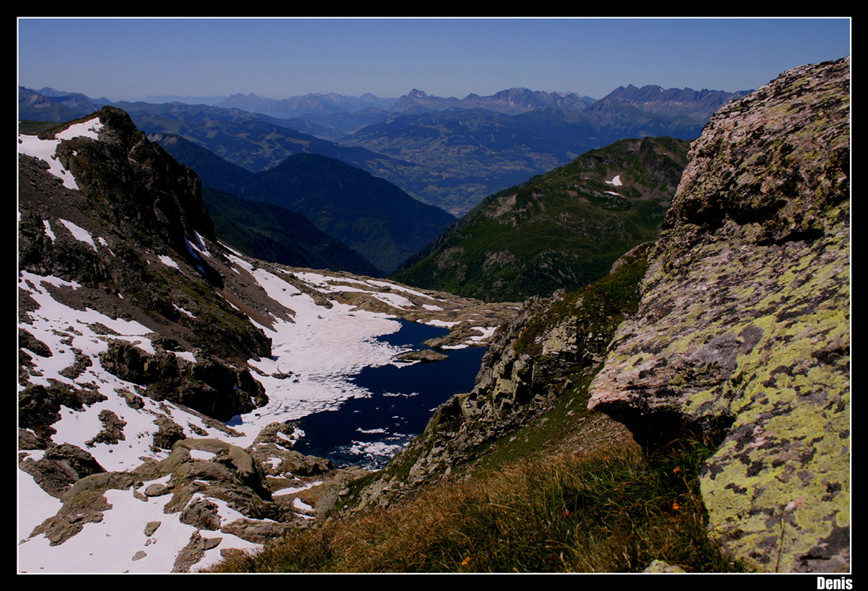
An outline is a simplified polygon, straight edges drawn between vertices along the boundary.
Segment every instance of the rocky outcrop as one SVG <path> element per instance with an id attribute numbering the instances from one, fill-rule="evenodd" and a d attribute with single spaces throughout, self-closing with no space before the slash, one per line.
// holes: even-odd
<path id="1" fill-rule="evenodd" d="M 154 355 L 124 341 L 114 341 L 109 344 L 107 351 L 100 355 L 100 362 L 107 371 L 127 381 L 144 386 L 145 394 L 156 400 L 169 400 L 196 410 L 216 419 L 225 421 L 236 415 L 248 412 L 266 403 L 267 399 L 262 385 L 253 379 L 248 370 L 235 368 L 218 359 L 211 357 L 192 363 L 178 357 L 158 347 Z"/>
<path id="2" fill-rule="evenodd" d="M 180 165 L 136 127 L 126 112 L 114 107 L 104 107 L 98 114 L 101 125 L 98 141 L 84 136 L 62 141 L 55 152 L 59 162 L 75 177 L 78 187 L 90 205 L 89 211 L 106 224 L 137 243 L 151 247 L 163 247 L 168 244 L 178 253 L 188 252 L 186 240 L 191 239 L 198 233 L 211 240 L 215 240 L 213 225 L 201 196 L 201 184 L 198 177 L 190 168 Z"/>
<path id="3" fill-rule="evenodd" d="M 295 427 L 287 423 L 272 423 L 261 430 L 248 451 L 262 468 L 267 476 L 276 477 L 287 473 L 299 476 L 315 476 L 322 475 L 334 470 L 335 466 L 330 460 L 302 454 L 294 449 Z"/>
<path id="4" fill-rule="evenodd" d="M 266 536 L 279 537 L 287 528 L 298 527 L 301 519 L 291 508 L 273 499 L 261 467 L 246 450 L 216 439 L 185 439 L 176 442 L 167 458 L 159 462 L 146 462 L 131 472 L 106 472 L 87 453 L 68 444 L 53 447 L 37 462 L 29 461 L 21 468 L 33 475 L 42 486 L 48 478 L 52 484 L 51 492 L 63 501 L 62 509 L 38 526 L 31 535 L 44 534 L 53 545 L 62 544 L 80 532 L 87 523 L 103 521 L 105 512 L 114 509 L 106 498 L 106 492 L 112 490 L 131 490 L 138 500 L 167 496 L 164 512 L 167 520 L 175 513 L 179 522 L 196 528 L 192 539 L 199 539 L 198 531 L 225 532 L 260 544 Z M 179 564 L 194 564 L 206 548 L 194 543 L 179 558 Z M 228 519 L 218 506 L 222 502 L 243 517 Z M 147 527 L 153 532 L 160 526 L 160 522 L 151 522 Z M 219 544 L 219 538 L 209 537 L 211 545 Z M 186 555 L 194 549 L 193 558 Z"/>
<path id="5" fill-rule="evenodd" d="M 81 479 L 92 474 L 104 473 L 105 470 L 90 453 L 72 444 L 65 443 L 58 445 L 48 445 L 43 456 L 37 460 L 25 456 L 18 466 L 33 477 L 35 482 L 44 490 L 54 497 L 61 498 L 77 482 Z M 19 449 L 27 449 L 26 446 Z"/>
<path id="6" fill-rule="evenodd" d="M 395 358 L 401 361 L 426 363 L 431 362 L 441 361 L 447 358 L 448 356 L 442 353 L 440 353 L 431 349 L 426 349 L 419 351 L 413 351 L 401 354 Z"/>
<path id="7" fill-rule="evenodd" d="M 850 229 L 849 180 L 850 59 L 793 69 L 743 99 L 720 108 L 696 142 L 642 284 L 639 311 L 617 330 L 603 368 L 591 386 L 590 408 L 608 413 L 628 426 L 642 445 L 653 450 L 681 433 L 719 431 L 726 439 L 706 465 L 700 484 L 709 519 L 709 533 L 729 553 L 757 571 L 831 572 L 849 568 L 850 506 Z"/>
<path id="8" fill-rule="evenodd" d="M 77 388 L 64 383 L 55 382 L 46 387 L 39 384 L 29 384 L 19 391 L 18 398 L 18 424 L 20 429 L 28 429 L 39 439 L 44 442 L 38 447 L 45 447 L 45 443 L 54 432 L 53 423 L 60 419 L 61 407 L 79 410 L 106 398 L 94 390 L 86 388 Z"/>
<path id="9" fill-rule="evenodd" d="M 114 317 L 137 318 L 169 341 L 177 341 L 186 351 L 196 347 L 215 357 L 244 360 L 270 354 L 270 340 L 216 293 L 225 284 L 219 258 L 205 253 L 216 252 L 213 224 L 203 203 L 199 180 L 191 169 L 180 165 L 136 128 L 125 112 L 107 106 L 84 121 L 72 122 L 39 136 L 45 144 L 55 144 L 53 159 L 63 164 L 65 175 L 75 176 L 72 188 L 47 171 L 47 161 L 24 154 L 19 154 L 19 268 L 42 276 L 56 276 L 80 285 L 84 289 L 59 291 L 53 295 L 71 307 L 102 309 Z M 66 128 L 88 124 L 95 131 L 62 140 Z"/>

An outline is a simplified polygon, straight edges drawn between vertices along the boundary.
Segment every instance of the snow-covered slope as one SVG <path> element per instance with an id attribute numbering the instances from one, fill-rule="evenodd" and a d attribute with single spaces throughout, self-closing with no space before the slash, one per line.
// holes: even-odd
<path id="1" fill-rule="evenodd" d="M 335 476 L 328 471 L 293 473 L 284 462 L 292 448 L 292 429 L 269 440 L 269 448 L 259 439 L 266 427 L 339 406 L 345 399 L 369 394 L 348 379 L 363 367 L 396 363 L 403 350 L 376 339 L 399 329 L 398 317 L 453 328 L 453 346 L 481 345 L 511 309 L 404 287 L 387 281 L 312 270 L 290 269 L 253 260 L 223 244 L 194 233 L 187 237 L 191 258 L 186 260 L 170 250 L 141 250 L 149 272 L 171 284 L 204 289 L 203 277 L 217 273 L 222 280 L 208 288 L 271 340 L 271 354 L 232 362 L 261 385 L 268 402 L 223 422 L 180 403 L 153 395 L 147 384 L 135 383 L 107 369 L 106 354 L 119 341 L 133 345 L 146 360 L 169 359 L 183 367 L 201 362 L 206 355 L 197 347 L 164 347 L 166 331 L 194 321 L 198 311 L 183 301 L 172 302 L 178 316 L 174 324 L 135 308 L 123 292 L 41 272 L 51 265 L 20 265 L 18 276 L 19 304 L 19 408 L 38 409 L 32 415 L 19 412 L 18 559 L 20 572 L 162 572 L 198 570 L 217 560 L 225 550 L 258 547 L 264 539 L 227 526 L 251 520 L 293 522 L 308 520 L 314 509 L 296 499 L 298 492 Z M 95 261 L 112 261 L 120 244 L 117 231 L 64 202 L 68 210 L 50 207 L 56 201 L 25 202 L 19 191 L 19 219 L 26 217 L 32 234 L 34 218 L 42 218 L 42 247 L 78 244 L 90 250 Z M 98 118 L 78 124 L 50 140 L 20 135 L 19 151 L 48 165 L 44 173 L 60 179 L 69 199 L 78 198 L 77 180 L 54 154 L 62 139 L 86 137 L 103 142 Z M 229 465 L 243 476 L 258 473 L 266 484 L 259 493 L 269 510 L 243 514 L 244 503 L 227 502 L 206 477 L 180 480 L 192 467 L 205 471 Z M 65 443 L 91 456 L 100 468 L 97 473 L 135 474 L 127 487 L 100 481 L 101 502 L 78 507 L 83 482 L 96 481 L 67 456 L 55 456 Z M 198 499 L 209 502 L 220 518 L 206 527 L 188 515 Z M 53 410 L 57 414 L 32 428 L 33 416 Z M 173 445 L 159 445 L 169 424 Z M 51 183 L 39 177 L 43 194 Z M 242 468 L 248 456 L 256 466 Z M 50 475 L 57 489 L 44 485 Z"/>

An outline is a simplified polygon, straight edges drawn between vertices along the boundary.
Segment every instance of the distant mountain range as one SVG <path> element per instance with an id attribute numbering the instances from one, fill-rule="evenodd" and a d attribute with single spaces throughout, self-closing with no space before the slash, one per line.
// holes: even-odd
<path id="1" fill-rule="evenodd" d="M 278 118 L 289 119 L 309 114 L 323 114 L 352 113 L 368 109 L 387 111 L 392 108 L 397 99 L 377 97 L 371 94 L 365 94 L 358 97 L 343 95 L 335 93 L 317 93 L 298 96 L 282 99 L 274 99 L 262 97 L 252 94 L 242 94 L 238 93 L 216 102 L 216 106 L 228 108 L 235 108 L 255 113 L 263 114 Z"/>
<path id="2" fill-rule="evenodd" d="M 482 96 L 471 94 L 462 99 L 431 96 L 420 90 L 415 89 L 395 102 L 391 107 L 392 112 L 414 113 L 445 110 L 455 108 L 485 109 L 501 113 L 515 115 L 539 109 L 550 108 L 568 111 L 581 111 L 596 100 L 595 99 L 573 93 L 565 93 L 534 91 L 524 88 L 514 88 L 498 92 L 489 96 Z"/>
<path id="3" fill-rule="evenodd" d="M 365 275 L 384 276 L 399 270 L 405 282 L 454 290 L 491 300 L 513 299 L 581 283 L 598 276 L 611 261 L 637 241 L 651 238 L 660 219 L 649 202 L 631 203 L 616 225 L 640 211 L 652 217 L 639 220 L 642 231 L 631 231 L 597 251 L 592 260 L 571 253 L 555 259 L 519 250 L 525 240 L 503 235 L 517 250 L 495 261 L 492 253 L 505 254 L 503 247 L 487 252 L 470 250 L 447 264 L 433 248 L 444 243 L 448 227 L 472 228 L 471 218 L 455 223 L 481 202 L 501 201 L 506 194 L 525 194 L 538 177 L 566 166 L 580 156 L 628 138 L 664 137 L 681 142 L 697 137 L 708 118 L 722 104 L 745 93 L 626 86 L 599 100 L 568 93 L 548 93 L 515 88 L 484 97 L 472 94 L 462 99 L 435 97 L 416 89 L 397 99 L 319 94 L 280 100 L 240 94 L 199 104 L 132 102 L 112 103 L 129 114 L 136 126 L 180 162 L 196 171 L 205 189 L 203 195 L 223 236 L 231 237 L 235 247 L 264 260 L 293 265 L 345 270 Z M 94 112 L 111 101 L 46 88 L 38 91 L 19 88 L 19 120 L 68 121 Z M 545 228 L 560 249 L 571 251 L 575 236 L 565 241 L 563 223 Z M 439 262 L 436 271 L 419 264 L 432 255 Z M 594 223 L 612 216 L 609 210 Z M 483 256 L 485 271 L 476 268 Z M 520 268 L 525 280 L 514 279 Z M 547 186 L 548 194 L 562 190 Z"/>
<path id="4" fill-rule="evenodd" d="M 551 93 L 514 88 L 483 97 L 472 94 L 462 99 L 431 96 L 417 89 L 398 99 L 317 94 L 278 100 L 247 94 L 209 100 L 212 104 L 126 102 L 113 104 L 124 109 L 144 132 L 178 134 L 210 150 L 230 162 L 257 173 L 274 167 L 291 154 L 314 153 L 332 157 L 385 179 L 417 199 L 461 216 L 489 195 L 567 163 L 584 152 L 607 145 L 619 139 L 664 136 L 694 140 L 712 113 L 724 103 L 748 93 L 664 88 L 653 86 L 621 87 L 598 101 L 572 93 Z M 19 118 L 60 121 L 88 114 L 110 101 L 49 89 L 36 90 L 19 89 Z"/>
<path id="5" fill-rule="evenodd" d="M 576 93 L 535 91 L 524 88 L 512 88 L 487 96 L 482 96 L 472 93 L 462 99 L 429 95 L 416 88 L 400 98 L 381 98 L 369 93 L 357 97 L 331 93 L 315 93 L 280 99 L 267 98 L 252 94 L 239 93 L 224 97 L 149 96 L 140 100 L 150 103 L 161 103 L 178 102 L 188 104 L 198 104 L 238 109 L 285 119 L 303 116 L 342 113 L 354 113 L 373 110 L 400 112 L 418 112 L 456 108 L 484 108 L 502 113 L 517 114 L 542 108 L 555 108 L 567 110 L 581 110 L 596 100 Z"/>

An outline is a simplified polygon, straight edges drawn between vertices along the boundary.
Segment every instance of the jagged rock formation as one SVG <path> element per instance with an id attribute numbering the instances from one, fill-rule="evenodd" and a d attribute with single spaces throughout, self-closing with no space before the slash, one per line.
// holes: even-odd
<path id="1" fill-rule="evenodd" d="M 761 571 L 832 571 L 849 566 L 850 496 L 850 350 L 849 59 L 792 69 L 746 98 L 719 109 L 692 148 L 691 157 L 644 280 L 639 311 L 619 328 L 602 371 L 593 382 L 590 406 L 623 421 L 646 447 L 660 446 L 678 431 L 722 429 L 727 438 L 708 463 L 701 483 L 712 535 L 737 557 Z"/>
<path id="2" fill-rule="evenodd" d="M 118 109 L 106 107 L 99 112 L 99 140 L 81 135 L 57 141 L 56 158 L 69 180 L 62 184 L 56 177 L 45 174 L 45 161 L 23 154 L 19 156 L 19 269 L 42 275 L 50 275 L 84 285 L 87 297 L 70 292 L 56 295 L 76 306 L 90 305 L 135 319 L 146 309 L 146 323 L 180 348 L 200 348 L 204 353 L 226 359 L 246 359 L 270 353 L 270 343 L 263 333 L 214 291 L 223 288 L 223 277 L 202 254 L 215 239 L 213 225 L 202 200 L 198 178 L 189 168 L 179 165 L 132 124 L 128 116 Z M 87 234 L 104 236 L 99 246 L 77 238 Z M 177 272 L 181 263 L 195 271 L 195 276 Z"/>

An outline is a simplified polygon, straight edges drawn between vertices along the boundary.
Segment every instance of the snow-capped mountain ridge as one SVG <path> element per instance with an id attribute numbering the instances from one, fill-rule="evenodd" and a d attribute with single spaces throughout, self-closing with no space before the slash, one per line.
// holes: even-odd
<path id="1" fill-rule="evenodd" d="M 399 329 L 398 318 L 451 325 L 455 344 L 480 345 L 508 310 L 369 278 L 281 267 L 250 259 L 217 239 L 201 201 L 197 179 L 143 136 L 120 110 L 108 108 L 49 137 L 19 136 L 19 570 L 30 572 L 162 572 L 195 570 L 219 559 L 223 550 L 254 548 L 283 527 L 296 527 L 317 509 L 298 500 L 298 492 L 345 477 L 326 461 L 301 455 L 291 448 L 297 434 L 287 422 L 367 393 L 348 379 L 362 367 L 396 363 L 403 350 L 376 339 Z"/>

